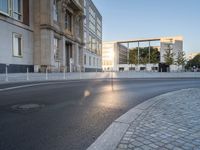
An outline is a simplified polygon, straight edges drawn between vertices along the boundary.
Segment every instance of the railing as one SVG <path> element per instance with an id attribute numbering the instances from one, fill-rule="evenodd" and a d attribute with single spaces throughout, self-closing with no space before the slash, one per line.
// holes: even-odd
<path id="1" fill-rule="evenodd" d="M 93 79 L 112 79 L 110 78 L 118 79 L 125 78 L 123 79 L 138 78 L 200 78 L 200 72 L 171 72 L 166 73 L 152 72 L 137 72 L 133 71 L 121 72 L 94 72 L 88 73 L 84 72 L 68 73 L 64 71 L 63 73 L 48 73 L 50 72 L 42 73 L 29 73 L 27 69 L 27 73 L 8 73 L 0 74 L 0 83 L 16 82 L 35 81 L 44 81 L 63 80 L 74 80 Z"/>

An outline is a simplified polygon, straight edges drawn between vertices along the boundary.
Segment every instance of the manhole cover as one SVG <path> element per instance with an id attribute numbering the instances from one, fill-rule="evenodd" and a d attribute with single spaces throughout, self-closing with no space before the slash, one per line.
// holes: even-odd
<path id="1" fill-rule="evenodd" d="M 11 107 L 13 109 L 11 110 L 22 112 L 30 112 L 35 111 L 44 107 L 44 105 L 38 104 L 17 104 L 19 105 L 15 105 Z"/>

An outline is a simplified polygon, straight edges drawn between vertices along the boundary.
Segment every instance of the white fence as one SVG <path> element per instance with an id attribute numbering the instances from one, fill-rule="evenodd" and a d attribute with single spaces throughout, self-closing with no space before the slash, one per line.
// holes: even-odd
<path id="1" fill-rule="evenodd" d="M 13 82 L 33 81 L 42 81 L 61 80 L 70 80 L 89 79 L 99 79 L 118 78 L 200 78 L 200 72 L 174 72 L 168 73 L 148 72 L 133 72 L 129 71 L 131 72 L 104 72 L 84 73 L 81 72 L 77 73 L 22 73 L 8 74 L 0 74 L 0 83 Z"/>

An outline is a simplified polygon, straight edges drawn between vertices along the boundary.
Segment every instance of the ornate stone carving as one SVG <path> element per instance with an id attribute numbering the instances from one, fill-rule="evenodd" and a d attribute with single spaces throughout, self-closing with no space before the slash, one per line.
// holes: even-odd
<path id="1" fill-rule="evenodd" d="M 71 0 L 61 0 L 62 4 L 62 11 L 65 12 L 66 12 L 67 7 Z"/>

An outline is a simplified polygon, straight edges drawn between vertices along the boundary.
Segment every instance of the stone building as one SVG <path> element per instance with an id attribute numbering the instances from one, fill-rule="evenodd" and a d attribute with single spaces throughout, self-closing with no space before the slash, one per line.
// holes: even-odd
<path id="1" fill-rule="evenodd" d="M 28 67 L 30 71 L 33 71 L 33 52 L 34 54 L 33 45 L 34 21 L 33 14 L 33 7 L 29 7 L 34 5 L 33 4 L 34 0 L 1 0 L 0 3 L 0 73 L 1 73 L 5 72 L 6 64 L 8 67 L 8 71 L 11 72 L 25 72 Z"/>
<path id="2" fill-rule="evenodd" d="M 83 4 L 83 0 L 34 0 L 34 43 L 34 59 L 35 71 L 41 70 L 42 71 L 47 68 L 52 71 L 61 71 L 66 67 L 68 71 L 72 72 L 73 71 L 78 71 L 82 62 L 80 58 L 83 50 L 83 21 L 84 17 Z"/>
<path id="3" fill-rule="evenodd" d="M 84 60 L 86 51 L 85 48 L 88 43 L 86 43 L 89 35 L 84 35 L 85 28 L 84 21 L 90 13 L 85 13 L 84 15 L 84 0 L 1 0 L 0 3 L 0 64 L 0 73 L 5 72 L 5 67 L 8 67 L 9 72 L 26 72 L 27 68 L 32 72 L 43 72 L 47 70 L 54 72 L 62 71 L 65 70 L 70 72 L 84 70 L 85 66 Z M 91 7 L 86 7 L 85 9 L 89 9 Z M 97 10 L 94 4 L 93 7 Z"/>

